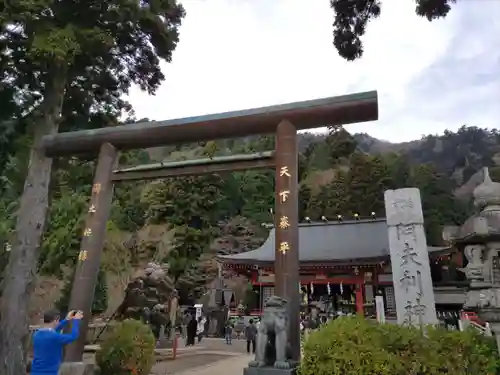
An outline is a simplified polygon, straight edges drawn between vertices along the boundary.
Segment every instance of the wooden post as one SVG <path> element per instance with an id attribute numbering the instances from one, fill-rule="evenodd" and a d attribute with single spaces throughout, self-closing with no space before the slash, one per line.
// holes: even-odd
<path id="1" fill-rule="evenodd" d="M 363 289 L 363 283 L 358 281 L 355 286 L 355 296 L 356 312 L 362 316 L 364 316 L 364 310 Z"/>
<path id="2" fill-rule="evenodd" d="M 300 361 L 300 323 L 299 262 L 298 207 L 298 152 L 296 127 L 288 121 L 284 120 L 277 126 L 276 141 L 276 196 L 275 229 L 276 233 L 275 242 L 275 291 L 276 295 L 286 298 L 289 304 L 289 339 L 292 352 L 292 360 Z"/>
<path id="3" fill-rule="evenodd" d="M 89 321 L 91 317 L 91 310 L 97 278 L 100 266 L 102 250 L 105 242 L 106 227 L 111 207 L 113 192 L 112 172 L 115 167 L 118 152 L 113 145 L 106 143 L 101 146 L 92 189 L 92 194 L 82 239 L 80 251 L 71 293 L 69 310 L 83 310 L 84 316 L 80 329 L 80 335 L 77 341 L 67 346 L 65 354 L 65 362 L 81 362 Z"/>

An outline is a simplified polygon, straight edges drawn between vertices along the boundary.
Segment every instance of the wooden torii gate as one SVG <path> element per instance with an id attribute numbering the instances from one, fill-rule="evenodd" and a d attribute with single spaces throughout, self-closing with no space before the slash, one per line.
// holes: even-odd
<path id="1" fill-rule="evenodd" d="M 53 157 L 88 154 L 98 154 L 91 199 L 82 240 L 70 301 L 70 309 L 82 310 L 85 315 L 79 339 L 67 348 L 65 360 L 72 363 L 81 361 L 101 256 L 105 239 L 106 225 L 110 212 L 115 181 L 162 178 L 189 174 L 212 173 L 253 168 L 275 167 L 276 174 L 275 217 L 276 238 L 275 245 L 276 256 L 275 265 L 275 293 L 287 299 L 290 305 L 290 344 L 294 361 L 300 360 L 300 334 L 299 323 L 300 301 L 299 291 L 298 220 L 298 165 L 297 130 L 310 129 L 330 125 L 339 125 L 378 120 L 378 100 L 376 91 L 367 92 L 260 108 L 157 122 L 153 121 L 99 129 L 69 132 L 43 137 L 42 146 L 48 157 Z M 276 134 L 276 152 L 220 158 L 209 161 L 187 162 L 175 165 L 162 163 L 130 169 L 117 169 L 118 151 L 128 150 L 273 133 Z"/>

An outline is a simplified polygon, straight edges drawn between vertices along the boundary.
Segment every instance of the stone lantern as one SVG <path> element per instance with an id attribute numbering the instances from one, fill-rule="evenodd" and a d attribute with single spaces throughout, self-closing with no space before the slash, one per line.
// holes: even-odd
<path id="1" fill-rule="evenodd" d="M 233 294 L 232 289 L 228 288 L 224 282 L 220 266 L 218 275 L 214 281 L 212 288 L 208 292 L 208 302 L 205 308 L 206 313 L 209 318 L 208 335 L 224 336 L 224 331 L 225 323 L 228 317 L 229 305 Z"/>
<path id="2" fill-rule="evenodd" d="M 484 180 L 474 191 L 474 203 L 476 210 L 475 214 L 468 218 L 462 226 L 455 229 L 453 233 L 449 233 L 451 242 L 458 248 L 463 250 L 468 263 L 462 271 L 466 274 L 469 284 L 464 305 L 464 309 L 475 311 L 482 320 L 489 323 L 492 330 L 496 337 L 497 345 L 500 351 L 500 264 L 499 260 L 500 244 L 500 183 L 493 182 L 489 175 L 488 168 L 484 168 Z"/>

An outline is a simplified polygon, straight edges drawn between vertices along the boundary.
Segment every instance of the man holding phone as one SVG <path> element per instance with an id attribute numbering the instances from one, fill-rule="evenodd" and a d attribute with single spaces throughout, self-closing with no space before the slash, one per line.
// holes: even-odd
<path id="1" fill-rule="evenodd" d="M 63 353 L 63 347 L 77 339 L 79 335 L 80 322 L 84 314 L 80 311 L 71 311 L 67 314 L 66 319 L 59 321 L 59 312 L 55 310 L 50 310 L 45 313 L 43 318 L 44 322 L 44 326 L 36 331 L 33 336 L 33 348 L 34 356 L 31 367 L 31 375 L 57 375 L 62 361 Z M 68 325 L 71 320 L 72 326 L 70 333 L 63 333 L 62 330 Z"/>

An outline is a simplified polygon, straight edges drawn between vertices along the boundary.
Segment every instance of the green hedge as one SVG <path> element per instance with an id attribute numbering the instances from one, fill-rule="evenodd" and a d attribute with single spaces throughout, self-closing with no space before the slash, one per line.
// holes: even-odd
<path id="1" fill-rule="evenodd" d="M 304 354 L 300 368 L 300 375 L 466 375 L 499 375 L 499 359 L 495 341 L 492 337 L 485 337 L 472 330 L 461 332 L 428 327 L 425 335 L 418 329 L 389 324 L 379 324 L 357 317 L 343 317 L 333 321 L 310 335 L 304 345 Z"/>
<path id="2" fill-rule="evenodd" d="M 155 360 L 155 339 L 149 327 L 140 321 L 134 320 L 125 320 L 113 327 L 112 331 L 107 335 L 101 345 L 101 350 L 97 353 L 96 360 L 101 375 L 149 375 L 154 364 Z"/>

